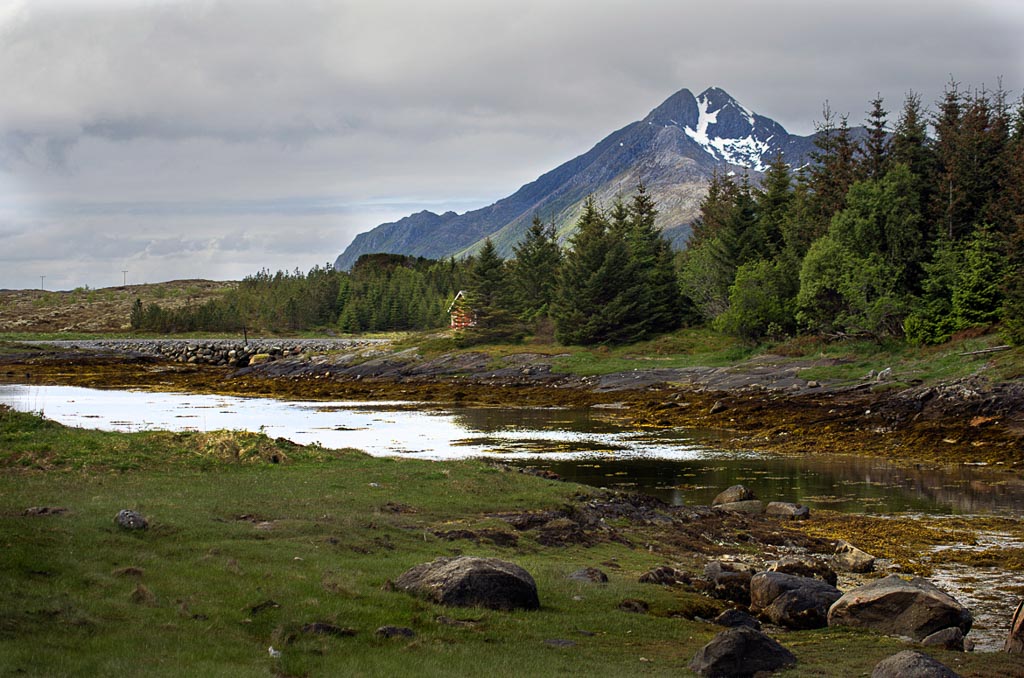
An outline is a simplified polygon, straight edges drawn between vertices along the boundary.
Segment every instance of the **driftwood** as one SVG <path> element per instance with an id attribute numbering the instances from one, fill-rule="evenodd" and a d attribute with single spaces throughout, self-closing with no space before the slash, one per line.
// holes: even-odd
<path id="1" fill-rule="evenodd" d="M 958 356 L 969 356 L 986 354 L 1009 350 L 1013 347 L 1009 345 L 1002 345 L 985 349 L 967 352 L 959 353 Z"/>
<path id="2" fill-rule="evenodd" d="M 1004 651 L 1015 654 L 1024 654 L 1024 599 L 1018 605 L 1013 615 L 1010 632 L 1004 646 Z"/>

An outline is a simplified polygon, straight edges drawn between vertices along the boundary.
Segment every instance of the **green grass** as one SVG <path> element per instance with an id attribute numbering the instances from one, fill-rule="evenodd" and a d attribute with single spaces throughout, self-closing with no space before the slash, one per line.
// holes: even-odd
<path id="1" fill-rule="evenodd" d="M 634 546 L 615 542 L 589 547 L 543 547 L 525 532 L 512 547 L 438 539 L 433 530 L 489 527 L 513 531 L 493 513 L 559 507 L 583 488 L 504 471 L 478 462 L 438 463 L 366 456 L 358 452 L 302 448 L 256 436 L 222 434 L 126 434 L 86 432 L 0 409 L 0 651 L 0 675 L 245 676 L 405 676 L 687 675 L 686 663 L 720 629 L 679 615 L 713 614 L 721 604 L 691 593 L 636 583 L 638 574 L 665 561 L 637 535 Z M 542 605 L 540 611 L 505 613 L 479 609 L 445 609 L 381 587 L 411 566 L 440 556 L 460 554 L 503 557 L 528 569 L 537 581 Z M 866 674 L 877 660 L 902 648 L 900 642 L 849 629 L 780 634 L 801 662 L 787 677 Z M 938 654 L 965 675 L 1006 675 L 1017 665 L 1007 656 Z M 147 532 L 125 532 L 112 521 L 121 508 L 137 509 L 151 521 Z M 574 583 L 565 576 L 584 566 L 601 566 L 612 579 L 608 585 Z M 310 635 L 301 628 L 316 621 L 356 630 L 353 637 Z M 416 638 L 383 640 L 373 634 L 380 625 L 408 626 Z M 652 606 L 648 615 L 617 610 L 624 598 L 642 598 Z M 64 507 L 66 514 L 31 517 L 23 513 L 32 506 Z M 460 627 L 438 623 L 440 615 L 471 622 Z M 574 641 L 573 647 L 552 646 L 553 639 Z M 280 659 L 269 657 L 270 645 L 282 652 Z"/>

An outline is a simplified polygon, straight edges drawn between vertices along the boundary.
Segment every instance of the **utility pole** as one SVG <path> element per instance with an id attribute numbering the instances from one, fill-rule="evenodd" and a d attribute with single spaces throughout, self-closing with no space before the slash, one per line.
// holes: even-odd
<path id="1" fill-rule="evenodd" d="M 128 271 L 126 270 L 122 270 L 123 276 L 123 287 L 126 287 L 126 276 Z"/>
<path id="2" fill-rule="evenodd" d="M 44 283 L 45 278 L 46 276 L 45 275 L 41 275 L 40 278 L 41 279 L 40 288 L 41 290 L 45 290 Z"/>

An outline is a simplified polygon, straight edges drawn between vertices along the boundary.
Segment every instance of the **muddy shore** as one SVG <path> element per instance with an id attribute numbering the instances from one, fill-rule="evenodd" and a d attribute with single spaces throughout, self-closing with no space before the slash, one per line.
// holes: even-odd
<path id="1" fill-rule="evenodd" d="M 879 455 L 898 460 L 1000 465 L 1010 470 L 1024 470 L 1024 380 L 993 383 L 982 373 L 951 382 L 905 385 L 872 375 L 854 384 L 804 380 L 800 372 L 821 363 L 763 355 L 732 366 L 634 370 L 596 376 L 579 376 L 556 370 L 558 354 L 524 352 L 497 358 L 481 352 L 458 352 L 426 357 L 417 349 L 394 350 L 386 344 L 362 344 L 344 340 L 323 340 L 312 343 L 278 341 L 282 347 L 243 367 L 173 362 L 160 355 L 162 341 L 78 341 L 14 346 L 0 356 L 0 379 L 9 382 L 28 381 L 111 388 L 128 387 L 312 399 L 409 400 L 480 405 L 607 406 L 627 423 L 639 426 L 689 426 L 725 430 L 727 445 L 785 454 L 842 454 Z"/>

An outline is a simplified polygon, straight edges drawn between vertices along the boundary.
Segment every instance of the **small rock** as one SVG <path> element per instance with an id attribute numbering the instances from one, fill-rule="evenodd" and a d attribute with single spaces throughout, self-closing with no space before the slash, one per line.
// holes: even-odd
<path id="1" fill-rule="evenodd" d="M 742 626 L 746 626 L 757 630 L 761 630 L 761 623 L 751 615 L 738 609 L 733 608 L 723 612 L 713 619 L 711 622 L 717 625 L 732 628 Z"/>
<path id="2" fill-rule="evenodd" d="M 804 577 L 819 579 L 835 587 L 838 580 L 837 574 L 825 563 L 810 556 L 805 557 L 792 555 L 788 555 L 776 561 L 771 562 L 767 568 L 767 572 L 777 572 Z"/>
<path id="3" fill-rule="evenodd" d="M 640 576 L 639 583 L 648 583 L 671 586 L 683 585 L 687 585 L 691 584 L 691 579 L 688 573 L 682 571 L 670 566 L 664 565 L 652 569 Z"/>
<path id="4" fill-rule="evenodd" d="M 865 573 L 870 572 L 874 569 L 875 557 L 865 552 L 846 541 L 840 540 L 837 546 L 836 552 L 833 558 L 833 562 L 836 567 L 842 570 L 857 573 Z"/>
<path id="5" fill-rule="evenodd" d="M 112 575 L 118 577 L 143 577 L 144 572 L 141 568 L 129 566 L 112 571 Z"/>
<path id="6" fill-rule="evenodd" d="M 157 602 L 156 596 L 144 585 L 139 583 L 131 594 L 129 599 L 132 603 L 142 605 L 151 606 L 155 606 Z"/>
<path id="7" fill-rule="evenodd" d="M 810 512 L 808 507 L 790 502 L 779 502 L 769 502 L 765 508 L 765 515 L 787 520 L 806 520 L 810 518 Z"/>
<path id="8" fill-rule="evenodd" d="M 563 639 L 546 639 L 543 643 L 556 647 L 562 647 L 567 648 L 574 647 L 577 645 L 574 641 Z"/>
<path id="9" fill-rule="evenodd" d="M 44 506 L 40 507 L 31 507 L 24 510 L 23 515 L 36 517 L 41 516 L 51 516 L 60 515 L 68 512 L 68 509 L 63 507 L 53 507 Z"/>
<path id="10" fill-rule="evenodd" d="M 608 583 L 608 577 L 604 572 L 596 568 L 588 567 L 576 571 L 567 576 L 568 579 L 576 581 L 598 583 Z"/>
<path id="11" fill-rule="evenodd" d="M 736 502 L 740 502 L 757 499 L 755 493 L 750 489 L 741 484 L 736 484 L 724 490 L 717 495 L 712 502 L 712 505 L 717 505 Z"/>
<path id="12" fill-rule="evenodd" d="M 965 650 L 964 643 L 965 638 L 963 633 L 959 627 L 950 627 L 933 633 L 922 640 L 921 644 L 925 646 L 935 646 L 943 649 L 962 652 Z"/>
<path id="13" fill-rule="evenodd" d="M 722 412 L 727 410 L 729 408 L 721 401 L 717 401 L 709 408 L 709 414 L 714 415 Z"/>
<path id="14" fill-rule="evenodd" d="M 771 672 L 796 665 L 796 658 L 790 651 L 762 632 L 745 626 L 740 626 L 721 632 L 697 652 L 687 667 L 702 677 L 715 678 L 749 678 L 761 672 Z"/>
<path id="15" fill-rule="evenodd" d="M 356 635 L 357 631 L 351 628 L 342 627 L 326 622 L 313 622 L 303 626 L 301 630 L 305 633 L 324 635 L 329 635 L 337 637 L 350 637 Z"/>
<path id="16" fill-rule="evenodd" d="M 415 637 L 415 633 L 412 629 L 405 627 L 400 627 L 387 625 L 379 627 L 375 632 L 375 635 L 384 638 L 390 638 L 401 637 L 410 638 Z"/>
<path id="17" fill-rule="evenodd" d="M 645 601 L 638 599 L 625 599 L 618 605 L 618 609 L 627 612 L 642 614 L 649 612 L 649 604 Z"/>
<path id="18" fill-rule="evenodd" d="M 147 520 L 139 513 L 135 511 L 126 509 L 121 509 L 115 517 L 114 521 L 121 528 L 129 530 L 145 530 L 148 526 Z"/>
<path id="19" fill-rule="evenodd" d="M 871 674 L 871 678 L 959 678 L 959 675 L 941 663 L 927 655 L 917 651 L 906 650 L 882 660 L 875 666 Z"/>

